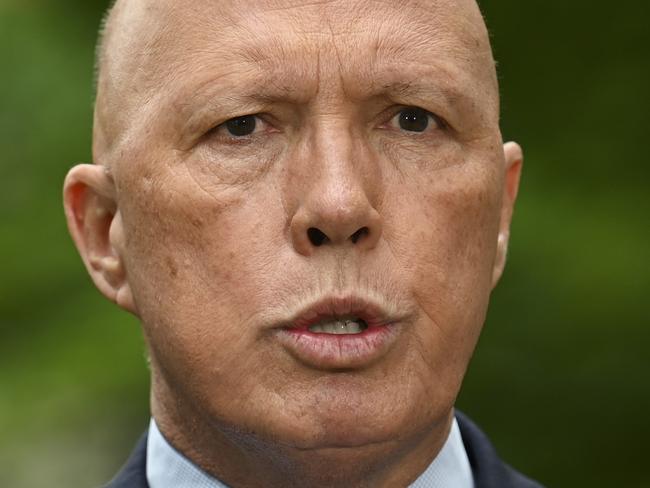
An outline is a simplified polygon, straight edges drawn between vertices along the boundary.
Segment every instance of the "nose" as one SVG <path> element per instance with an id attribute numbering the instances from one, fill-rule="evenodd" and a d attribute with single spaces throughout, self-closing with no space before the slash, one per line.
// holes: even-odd
<path id="1" fill-rule="evenodd" d="M 366 199 L 356 198 L 351 195 L 349 199 L 344 200 L 328 201 L 320 197 L 311 197 L 309 204 L 303 205 L 293 218 L 291 224 L 291 231 L 294 247 L 301 254 L 307 256 L 315 252 L 317 248 L 334 247 L 352 247 L 362 250 L 369 250 L 375 247 L 381 234 L 382 225 L 379 214 L 369 203 Z"/>
<path id="2" fill-rule="evenodd" d="M 331 157 L 322 158 L 316 169 L 311 175 L 307 175 L 301 188 L 305 190 L 290 223 L 291 236 L 294 247 L 298 253 L 307 256 L 311 255 L 319 249 L 346 248 L 368 251 L 376 246 L 382 233 L 382 218 L 372 202 L 378 191 L 378 178 L 369 171 L 363 171 L 359 164 L 355 166 L 350 159 L 339 153 L 335 161 Z"/>

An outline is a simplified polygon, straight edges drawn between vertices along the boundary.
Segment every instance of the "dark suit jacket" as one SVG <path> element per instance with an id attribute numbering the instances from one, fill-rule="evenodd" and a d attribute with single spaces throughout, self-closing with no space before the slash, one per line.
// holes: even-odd
<path id="1" fill-rule="evenodd" d="M 487 438 L 474 423 L 461 413 L 456 411 L 456 417 L 458 421 L 464 445 L 471 465 L 475 483 L 475 488 L 543 488 L 537 483 L 532 481 L 515 471 L 499 459 L 495 450 Z M 147 437 L 145 433 L 141 438 L 124 467 L 105 488 L 149 488 L 146 478 L 146 447 Z"/>

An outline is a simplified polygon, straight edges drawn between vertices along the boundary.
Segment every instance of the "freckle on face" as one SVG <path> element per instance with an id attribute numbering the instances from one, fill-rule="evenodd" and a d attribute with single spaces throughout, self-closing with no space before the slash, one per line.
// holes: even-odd
<path id="1" fill-rule="evenodd" d="M 201 229 L 204 225 L 204 221 L 200 218 L 196 217 L 192 217 L 190 221 L 194 228 Z"/>

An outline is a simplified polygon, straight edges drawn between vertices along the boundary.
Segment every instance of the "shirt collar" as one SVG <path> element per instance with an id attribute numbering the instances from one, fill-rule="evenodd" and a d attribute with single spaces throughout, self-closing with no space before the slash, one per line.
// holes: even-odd
<path id="1" fill-rule="evenodd" d="M 150 488 L 229 488 L 225 484 L 207 474 L 171 446 L 163 436 L 152 417 L 150 425 L 147 442 L 147 451 L 146 474 Z M 435 459 L 409 488 L 473 488 L 474 484 L 470 464 L 463 443 L 457 422 L 455 417 L 449 435 L 442 449 Z"/>

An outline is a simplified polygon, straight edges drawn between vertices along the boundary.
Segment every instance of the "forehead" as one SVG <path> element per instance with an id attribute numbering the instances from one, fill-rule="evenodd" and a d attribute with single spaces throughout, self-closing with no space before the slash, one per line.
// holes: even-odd
<path id="1" fill-rule="evenodd" d="M 395 61 L 434 64 L 481 78 L 486 67 L 490 70 L 491 52 L 480 14 L 474 2 L 466 0 L 394 1 L 333 1 L 259 0 L 242 4 L 227 1 L 195 0 L 191 2 L 166 0 L 142 1 L 132 0 L 121 6 L 121 23 L 126 24 L 119 29 L 123 54 L 128 52 L 132 66 L 124 66 L 123 71 L 135 74 L 147 84 L 154 85 L 190 70 L 212 69 L 225 63 L 259 65 L 274 72 L 284 71 L 296 82 L 296 71 L 314 71 L 314 64 L 336 64 L 339 71 L 361 74 L 387 62 Z"/>

